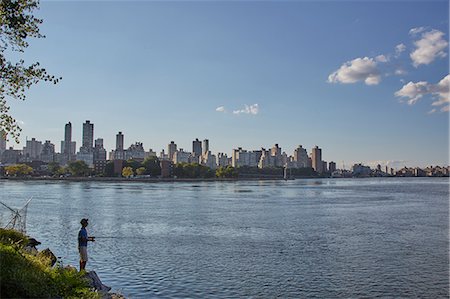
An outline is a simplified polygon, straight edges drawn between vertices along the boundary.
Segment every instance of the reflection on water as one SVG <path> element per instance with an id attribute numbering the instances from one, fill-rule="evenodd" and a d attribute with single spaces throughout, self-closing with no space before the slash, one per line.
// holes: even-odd
<path id="1" fill-rule="evenodd" d="M 0 200 L 17 208 L 30 196 L 34 197 L 28 211 L 28 233 L 42 242 L 41 249 L 49 247 L 68 264 L 77 265 L 76 239 L 80 218 L 90 218 L 89 232 L 97 237 L 97 242 L 90 244 L 88 269 L 95 269 L 105 283 L 133 298 L 226 297 L 315 297 L 319 298 L 352 297 L 415 297 L 448 298 L 448 179 L 361 179 L 325 180 L 172 183 L 44 182 L 0 181 Z"/>

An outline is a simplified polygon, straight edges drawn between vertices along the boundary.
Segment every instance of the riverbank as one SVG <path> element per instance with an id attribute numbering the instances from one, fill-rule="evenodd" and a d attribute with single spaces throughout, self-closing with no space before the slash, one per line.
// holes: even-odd
<path id="1" fill-rule="evenodd" d="M 17 231 L 8 229 L 0 229 L 0 292 L 1 298 L 76 298 L 109 299 L 125 299 L 122 295 L 114 293 L 109 293 L 110 288 L 102 284 L 95 271 L 85 272 L 78 272 L 77 269 L 71 266 L 62 267 L 55 256 L 48 248 L 40 251 L 35 247 L 41 243 Z"/>
<path id="2" fill-rule="evenodd" d="M 50 177 L 0 177 L 0 180 L 30 181 L 68 181 L 83 182 L 87 181 L 110 182 L 140 182 L 138 183 L 146 182 L 150 183 L 165 182 L 212 182 L 216 181 L 223 182 L 248 181 L 275 181 L 286 180 L 282 177 L 251 177 L 229 178 L 134 178 L 112 177 L 56 177 L 58 178 Z M 306 178 L 317 179 L 317 177 L 301 177 Z M 295 178 L 288 178 L 287 180 L 292 180 Z"/>

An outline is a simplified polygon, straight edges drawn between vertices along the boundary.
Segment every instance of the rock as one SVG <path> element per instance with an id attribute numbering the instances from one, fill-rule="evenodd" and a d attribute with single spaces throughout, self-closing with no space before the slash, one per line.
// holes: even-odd
<path id="1" fill-rule="evenodd" d="M 95 271 L 88 271 L 85 276 L 87 279 L 90 286 L 96 290 L 103 293 L 107 293 L 112 288 L 103 284 L 99 278 Z"/>
<path id="2" fill-rule="evenodd" d="M 57 259 L 56 257 L 49 248 L 43 250 L 36 255 L 39 257 L 44 257 L 48 259 L 50 263 L 50 266 L 52 266 L 56 263 Z"/>

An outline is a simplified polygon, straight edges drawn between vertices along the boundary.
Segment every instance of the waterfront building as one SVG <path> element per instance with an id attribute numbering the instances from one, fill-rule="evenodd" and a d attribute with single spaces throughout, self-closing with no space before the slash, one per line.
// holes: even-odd
<path id="1" fill-rule="evenodd" d="M 311 158 L 312 164 L 312 168 L 318 173 L 320 174 L 323 173 L 322 153 L 322 151 L 317 145 L 312 149 Z"/>
<path id="2" fill-rule="evenodd" d="M 0 157 L 1 155 L 6 149 L 6 132 L 4 131 L 0 131 Z"/>
<path id="3" fill-rule="evenodd" d="M 201 164 L 206 166 L 212 169 L 217 169 L 216 156 L 211 154 L 211 151 L 207 151 L 209 152 L 203 154 L 202 158 L 202 162 Z"/>
<path id="4" fill-rule="evenodd" d="M 60 164 L 65 165 L 69 162 L 74 160 L 75 156 L 76 148 L 76 142 L 72 140 L 72 126 L 71 122 L 69 122 L 65 124 L 64 133 L 64 139 L 61 143 L 61 159 Z"/>
<path id="5" fill-rule="evenodd" d="M 336 172 L 336 163 L 332 161 L 330 161 L 328 166 L 330 174 L 331 172 L 332 174 L 335 170 Z"/>
<path id="6" fill-rule="evenodd" d="M 232 156 L 232 166 L 235 167 L 249 166 L 250 167 L 257 167 L 259 162 L 258 158 L 262 157 L 261 156 L 261 151 L 250 151 L 244 150 L 240 147 L 237 149 L 233 149 Z"/>
<path id="7" fill-rule="evenodd" d="M 281 149 L 278 144 L 276 144 L 271 148 L 270 153 L 273 158 L 274 156 L 275 165 L 273 166 L 283 166 L 283 163 L 281 155 Z"/>
<path id="8" fill-rule="evenodd" d="M 47 163 L 54 162 L 56 161 L 55 150 L 55 145 L 51 143 L 51 141 L 50 140 L 46 140 L 44 144 L 42 146 L 42 150 L 40 156 L 40 160 Z"/>
<path id="9" fill-rule="evenodd" d="M 365 177 L 370 175 L 371 174 L 371 170 L 369 166 L 365 166 L 360 163 L 358 164 L 354 164 L 352 168 L 352 175 L 358 177 Z M 412 177 L 412 174 L 411 175 Z"/>
<path id="10" fill-rule="evenodd" d="M 259 168 L 274 167 L 276 166 L 276 156 L 273 156 L 271 152 L 272 151 L 266 150 L 263 148 L 261 152 L 261 156 L 258 162 L 258 166 Z"/>
<path id="11" fill-rule="evenodd" d="M 328 163 L 326 161 L 322 161 L 322 173 L 324 173 L 328 172 Z"/>
<path id="12" fill-rule="evenodd" d="M 173 142 L 175 141 L 171 141 L 169 145 L 168 143 L 168 158 L 171 162 L 172 160 L 173 162 L 174 154 L 177 150 L 177 145 Z"/>
<path id="13" fill-rule="evenodd" d="M 193 161 L 193 157 L 194 158 L 190 152 L 185 152 L 181 147 L 180 149 L 176 151 L 173 155 L 173 157 L 172 161 L 174 164 L 183 163 L 187 163 L 196 162 L 196 163 L 199 161 Z"/>
<path id="14" fill-rule="evenodd" d="M 135 142 L 137 143 L 133 144 L 126 150 L 125 155 L 125 160 L 133 159 L 134 160 L 143 162 L 146 157 L 146 153 L 143 146 L 143 143 L 139 142 Z"/>
<path id="15" fill-rule="evenodd" d="M 93 153 L 94 153 L 93 157 L 94 163 L 94 165 L 96 161 L 106 161 L 106 151 L 103 145 L 103 140 L 102 138 L 98 138 L 95 140 Z"/>
<path id="16" fill-rule="evenodd" d="M 40 156 L 42 149 L 42 142 L 37 140 L 34 138 L 30 139 L 32 140 L 26 140 L 26 145 L 23 149 L 23 158 L 25 162 L 30 162 L 34 160 L 40 160 Z"/>
<path id="17" fill-rule="evenodd" d="M 193 156 L 200 157 L 202 154 L 202 146 L 201 141 L 197 140 L 199 139 L 197 138 L 193 141 L 192 146 L 192 152 Z"/>
<path id="18" fill-rule="evenodd" d="M 229 165 L 229 160 L 227 156 L 227 154 L 223 153 L 218 153 L 217 157 L 215 158 L 217 159 L 216 164 L 219 166 L 225 167 Z"/>
<path id="19" fill-rule="evenodd" d="M 119 131 L 117 135 L 116 133 L 116 149 L 110 153 L 110 160 L 125 160 L 124 140 L 124 135 Z"/>
<path id="20" fill-rule="evenodd" d="M 83 124 L 82 137 L 82 147 L 80 148 L 80 152 L 82 152 L 89 153 L 93 151 L 94 137 L 94 124 L 91 124 L 89 120 L 85 120 L 87 121 Z"/>
<path id="21" fill-rule="evenodd" d="M 76 160 L 85 162 L 90 168 L 93 168 L 94 164 L 94 155 L 93 151 L 88 152 L 84 151 L 81 151 L 76 154 Z"/>
<path id="22" fill-rule="evenodd" d="M 294 150 L 293 159 L 295 163 L 296 161 L 297 166 L 295 167 L 300 168 L 304 168 L 308 167 L 308 157 L 307 150 L 300 145 Z"/>
<path id="23" fill-rule="evenodd" d="M 173 174 L 173 164 L 171 161 L 167 160 L 162 160 L 160 161 L 161 173 L 161 177 L 164 178 L 171 177 Z"/>
<path id="24" fill-rule="evenodd" d="M 22 151 L 13 149 L 13 147 L 9 147 L 11 148 L 5 150 L 2 154 L 1 156 L 1 160 L 2 164 L 15 164 L 19 163 L 22 159 Z"/>
<path id="25" fill-rule="evenodd" d="M 208 139 L 204 139 L 203 142 L 202 151 L 202 155 L 204 155 L 208 153 L 209 151 L 209 141 Z"/>
<path id="26" fill-rule="evenodd" d="M 157 153 L 155 152 L 151 149 L 148 150 L 150 151 L 148 151 L 146 156 L 149 157 L 157 157 Z"/>

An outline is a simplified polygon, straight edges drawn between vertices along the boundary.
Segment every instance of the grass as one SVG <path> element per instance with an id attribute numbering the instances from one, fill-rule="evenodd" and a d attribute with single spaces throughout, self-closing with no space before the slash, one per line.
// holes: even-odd
<path id="1" fill-rule="evenodd" d="M 51 267 L 51 262 L 47 257 L 40 255 L 36 256 L 26 253 L 23 249 L 28 240 L 26 236 L 16 231 L 10 230 L 0 229 L 0 298 L 7 298 L 102 298 L 99 294 L 90 290 L 87 281 L 83 278 L 84 274 L 79 272 L 74 269 L 65 269 L 59 266 Z"/>

